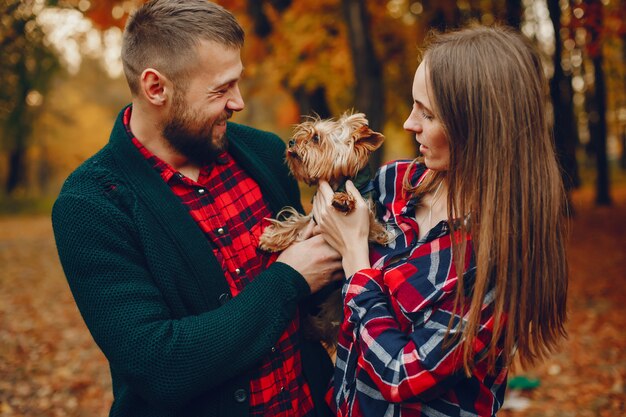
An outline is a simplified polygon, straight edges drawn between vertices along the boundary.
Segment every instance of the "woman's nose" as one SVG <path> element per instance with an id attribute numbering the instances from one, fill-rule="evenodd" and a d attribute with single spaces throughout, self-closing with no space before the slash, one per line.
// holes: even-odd
<path id="1" fill-rule="evenodd" d="M 413 113 L 411 113 L 404 123 L 403 128 L 408 131 L 420 133 L 422 129 L 421 124 L 413 117 Z"/>

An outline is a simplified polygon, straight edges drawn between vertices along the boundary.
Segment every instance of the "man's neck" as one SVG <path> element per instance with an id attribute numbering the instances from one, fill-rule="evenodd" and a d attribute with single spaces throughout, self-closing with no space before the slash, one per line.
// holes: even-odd
<path id="1" fill-rule="evenodd" d="M 160 159 L 172 166 L 173 168 L 192 180 L 197 181 L 199 176 L 200 167 L 194 164 L 187 158 L 173 149 L 163 135 L 159 128 L 160 124 L 158 115 L 145 111 L 140 104 L 133 103 L 132 113 L 130 119 L 130 129 L 137 140 L 149 151 Z"/>

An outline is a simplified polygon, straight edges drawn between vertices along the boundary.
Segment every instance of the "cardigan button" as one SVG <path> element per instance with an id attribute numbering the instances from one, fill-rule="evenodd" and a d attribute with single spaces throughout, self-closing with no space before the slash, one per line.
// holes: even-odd
<path id="1" fill-rule="evenodd" d="M 224 305 L 225 303 L 231 299 L 231 295 L 228 293 L 222 293 L 218 298 L 220 305 Z"/>
<path id="2" fill-rule="evenodd" d="M 245 389 L 239 389 L 234 392 L 234 398 L 236 402 L 241 403 L 245 402 L 246 401 L 248 397 L 247 393 Z"/>

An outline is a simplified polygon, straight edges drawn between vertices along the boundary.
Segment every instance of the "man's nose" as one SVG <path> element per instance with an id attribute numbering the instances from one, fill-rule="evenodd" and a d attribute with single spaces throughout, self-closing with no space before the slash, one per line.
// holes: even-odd
<path id="1" fill-rule="evenodd" d="M 242 110 L 246 106 L 242 97 L 238 86 L 236 86 L 233 91 L 232 97 L 228 100 L 227 104 L 227 108 L 233 111 L 237 112 Z"/>

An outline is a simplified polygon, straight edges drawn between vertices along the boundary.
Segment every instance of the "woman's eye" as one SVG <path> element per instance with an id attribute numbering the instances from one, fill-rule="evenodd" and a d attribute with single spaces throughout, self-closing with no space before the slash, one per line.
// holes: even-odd
<path id="1" fill-rule="evenodd" d="M 433 116 L 423 111 L 422 112 L 422 117 L 427 120 L 432 120 L 433 118 Z"/>

